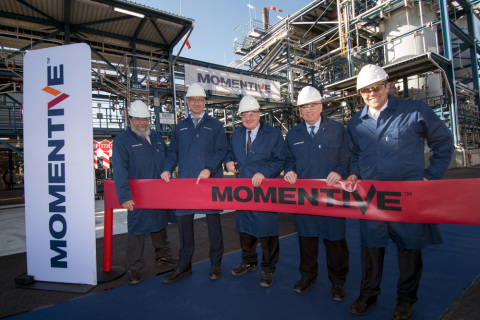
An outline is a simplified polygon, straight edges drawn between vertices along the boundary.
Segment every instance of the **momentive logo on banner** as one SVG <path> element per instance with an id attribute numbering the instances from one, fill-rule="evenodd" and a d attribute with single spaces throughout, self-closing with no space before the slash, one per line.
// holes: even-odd
<path id="1" fill-rule="evenodd" d="M 308 204 L 315 207 L 321 206 L 350 208 L 352 204 L 361 211 L 364 216 L 374 197 L 377 199 L 376 208 L 379 210 L 398 211 L 402 211 L 402 206 L 395 206 L 400 204 L 402 192 L 381 191 L 377 191 L 373 183 L 364 197 L 356 190 L 342 190 L 335 188 L 310 188 L 310 192 L 305 188 L 300 188 L 290 187 L 286 188 L 278 187 L 268 187 L 266 191 L 259 187 L 253 187 L 241 186 L 234 188 L 227 186 L 222 188 L 214 186 L 211 190 L 212 194 L 212 202 L 231 202 L 252 203 L 281 204 L 300 206 Z"/>
<path id="2" fill-rule="evenodd" d="M 480 184 L 480 179 L 397 181 L 382 181 L 360 180 L 354 183 L 343 179 L 334 186 L 328 186 L 325 179 L 298 179 L 294 185 L 282 179 L 263 179 L 260 187 L 253 187 L 249 178 L 226 178 L 220 179 L 210 178 L 197 184 L 195 179 L 174 179 L 167 183 L 160 179 L 134 179 L 129 181 L 136 207 L 140 209 L 149 208 L 166 209 L 170 208 L 191 209 L 280 212 L 384 221 L 420 223 L 465 224 L 480 225 L 480 215 L 475 214 L 478 210 L 471 200 L 476 194 L 476 186 Z M 113 181 L 105 180 L 105 208 L 122 208 L 116 195 Z M 185 193 L 194 195 L 191 201 L 185 201 Z M 162 201 L 165 197 L 169 202 Z M 160 193 L 164 197 L 157 197 Z"/>
<path id="3" fill-rule="evenodd" d="M 68 107 L 68 103 L 59 104 L 68 98 L 69 95 L 51 87 L 51 86 L 64 84 L 64 80 L 63 63 L 58 66 L 47 66 L 47 86 L 41 90 L 55 97 L 47 103 L 48 115 L 48 147 L 52 148 L 48 156 L 48 168 L 49 172 L 48 179 L 48 192 L 53 198 L 48 207 L 51 214 L 49 221 L 49 230 L 50 234 L 53 238 L 50 242 L 50 249 L 59 254 L 51 258 L 51 268 L 67 268 L 68 264 L 67 258 L 67 240 L 64 239 L 67 231 L 67 222 L 64 216 L 66 212 L 66 202 L 65 193 L 66 189 L 65 170 L 65 154 L 63 149 L 65 145 L 65 139 L 58 137 L 55 133 L 65 133 L 64 107 Z"/>
<path id="4" fill-rule="evenodd" d="M 278 82 L 266 79 L 227 72 L 210 68 L 207 68 L 185 64 L 185 84 L 188 86 L 194 83 L 199 83 L 207 90 L 244 95 L 250 95 L 267 99 L 281 100 L 280 87 L 280 83 Z"/>
<path id="5" fill-rule="evenodd" d="M 82 43 L 29 51 L 25 56 L 24 89 L 24 140 L 26 177 L 25 192 L 25 212 L 27 259 L 27 272 L 38 281 L 48 281 L 70 283 L 96 284 L 95 210 L 94 203 L 94 172 L 91 166 L 93 158 L 91 141 L 93 140 L 91 102 L 91 54 L 89 46 Z"/>

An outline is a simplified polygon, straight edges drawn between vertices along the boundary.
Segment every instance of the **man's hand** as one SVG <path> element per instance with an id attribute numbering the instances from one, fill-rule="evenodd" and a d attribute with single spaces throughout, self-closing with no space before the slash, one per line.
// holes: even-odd
<path id="1" fill-rule="evenodd" d="M 264 175 L 260 173 L 257 173 L 253 176 L 252 181 L 253 186 L 260 186 L 261 183 L 264 178 L 265 180 L 265 176 Z"/>
<path id="2" fill-rule="evenodd" d="M 328 186 L 332 186 L 336 184 L 341 178 L 340 174 L 337 173 L 332 171 L 332 173 L 331 171 L 327 177 L 326 182 Z"/>
<path id="3" fill-rule="evenodd" d="M 226 163 L 226 166 L 227 172 L 238 173 L 238 169 L 236 169 L 237 162 L 230 161 Z"/>
<path id="4" fill-rule="evenodd" d="M 284 180 L 292 184 L 294 184 L 295 183 L 297 178 L 297 174 L 295 172 L 291 171 L 287 172 L 284 176 Z"/>
<path id="5" fill-rule="evenodd" d="M 359 180 L 357 176 L 354 174 L 350 175 L 347 179 L 347 180 L 351 181 L 351 183 L 355 183 Z"/>
<path id="6" fill-rule="evenodd" d="M 122 204 L 123 208 L 127 209 L 129 211 L 133 211 L 133 205 L 135 205 L 135 204 L 133 200 L 128 200 L 130 201 L 127 201 L 123 203 Z"/>
<path id="7" fill-rule="evenodd" d="M 205 179 L 210 177 L 211 173 L 210 174 L 210 170 L 206 169 L 203 169 L 200 173 L 198 177 L 196 185 L 197 184 L 198 184 L 201 179 Z"/>
<path id="8" fill-rule="evenodd" d="M 161 177 L 164 181 L 168 183 L 171 177 L 171 173 L 168 171 L 164 171 L 161 175 Z"/>

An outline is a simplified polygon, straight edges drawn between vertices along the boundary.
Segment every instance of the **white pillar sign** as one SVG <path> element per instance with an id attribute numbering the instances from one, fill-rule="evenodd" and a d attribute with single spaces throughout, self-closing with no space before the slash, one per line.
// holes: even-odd
<path id="1" fill-rule="evenodd" d="M 91 53 L 89 46 L 85 44 L 75 44 L 31 51 L 24 56 L 24 127 L 26 236 L 27 258 L 27 273 L 39 281 L 87 284 L 96 285 L 96 250 L 94 194 L 94 172 L 92 166 L 92 144 Z"/>

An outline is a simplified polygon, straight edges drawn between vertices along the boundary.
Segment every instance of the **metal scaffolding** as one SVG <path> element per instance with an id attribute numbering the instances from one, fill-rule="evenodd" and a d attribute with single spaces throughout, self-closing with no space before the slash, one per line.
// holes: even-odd
<path id="1" fill-rule="evenodd" d="M 1 142 L 12 150 L 22 151 L 22 96 L 23 56 L 27 50 L 83 42 L 90 46 L 92 54 L 92 72 L 94 135 L 97 139 L 111 139 L 125 128 L 127 105 L 135 99 L 141 99 L 151 106 L 153 127 L 168 139 L 176 122 L 189 115 L 185 101 L 185 65 L 189 65 L 276 81 L 280 86 L 280 99 L 259 99 L 264 120 L 285 132 L 301 120 L 296 110 L 292 107 L 301 88 L 312 84 L 324 94 L 324 113 L 345 124 L 353 114 L 364 105 L 355 88 L 356 76 L 363 65 L 370 63 L 382 65 L 389 74 L 393 94 L 406 99 L 425 100 L 451 128 L 458 146 L 472 148 L 478 145 L 480 128 L 479 111 L 479 0 L 434 1 L 388 0 L 383 1 L 363 0 L 317 0 L 270 26 L 267 7 L 262 11 L 263 21 L 250 20 L 244 28 L 237 27 L 233 32 L 234 38 L 233 50 L 242 57 L 226 66 L 188 59 L 173 55 L 175 45 L 184 43 L 194 28 L 193 20 L 123 0 L 3 0 L 0 4 L 0 133 L 11 140 Z M 207 112 L 221 120 L 228 134 L 241 123 L 235 112 L 242 95 L 207 90 Z M 119 12 L 114 8 L 123 9 L 130 13 Z"/>
<path id="2" fill-rule="evenodd" d="M 324 96 L 324 112 L 339 121 L 346 123 L 352 114 L 363 107 L 363 103 L 355 88 L 356 76 L 364 64 L 377 64 L 384 67 L 392 84 L 392 93 L 402 98 L 423 100 L 433 108 L 452 130 L 457 146 L 468 148 L 478 147 L 480 127 L 478 111 L 479 101 L 479 64 L 480 44 L 479 1 L 437 1 L 387 0 L 383 1 L 319 0 L 311 3 L 291 16 L 285 18 L 272 26 L 251 22 L 243 29 L 238 29 L 234 44 L 234 52 L 244 56 L 228 65 L 235 68 L 247 68 L 252 71 L 288 78 L 287 89 L 290 101 L 294 101 L 302 86 L 312 85 L 318 88 Z M 299 121 L 291 110 L 293 121 Z"/>

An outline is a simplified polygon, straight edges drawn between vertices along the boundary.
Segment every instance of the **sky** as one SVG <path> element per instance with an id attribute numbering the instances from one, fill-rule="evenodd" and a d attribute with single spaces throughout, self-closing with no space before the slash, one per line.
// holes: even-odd
<path id="1" fill-rule="evenodd" d="M 194 20 L 194 29 L 189 38 L 191 49 L 183 48 L 180 56 L 188 58 L 223 65 L 227 65 L 234 61 L 242 58 L 242 56 L 234 54 L 233 47 L 233 39 L 240 37 L 244 29 L 249 23 L 250 19 L 262 22 L 262 9 L 267 6 L 276 7 L 284 12 L 269 10 L 270 26 L 281 20 L 277 16 L 285 17 L 290 16 L 306 6 L 314 0 L 205 0 L 201 1 L 197 0 L 129 0 L 137 3 L 170 13 L 183 16 Z M 178 53 L 180 46 L 174 48 L 174 55 Z M 248 8 L 249 4 L 256 9 Z M 235 32 L 236 26 L 240 26 Z"/>

